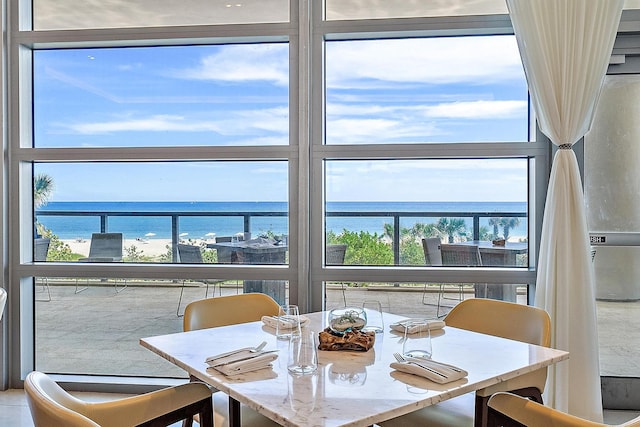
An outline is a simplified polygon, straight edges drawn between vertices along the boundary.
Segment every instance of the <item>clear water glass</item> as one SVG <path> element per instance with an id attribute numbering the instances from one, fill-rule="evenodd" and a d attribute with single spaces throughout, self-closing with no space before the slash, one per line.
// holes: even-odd
<path id="1" fill-rule="evenodd" d="M 318 343 L 317 334 L 310 330 L 305 329 L 297 336 L 291 336 L 289 343 L 288 365 L 287 367 L 289 372 L 302 375 L 314 373 L 317 369 L 318 365 L 318 356 L 317 351 Z"/>
<path id="2" fill-rule="evenodd" d="M 432 348 L 431 337 L 428 320 L 418 320 L 407 322 L 405 326 L 403 345 L 403 355 L 409 357 L 417 357 L 430 359 L 432 356 Z"/>
<path id="3" fill-rule="evenodd" d="M 279 339 L 287 339 L 300 334 L 301 327 L 300 326 L 299 309 L 297 305 L 281 305 L 279 309 L 278 320 L 276 324 L 276 337 Z"/>

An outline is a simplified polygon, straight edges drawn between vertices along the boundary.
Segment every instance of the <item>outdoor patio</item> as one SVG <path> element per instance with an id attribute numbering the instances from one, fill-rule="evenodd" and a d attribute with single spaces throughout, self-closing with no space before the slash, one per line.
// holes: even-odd
<path id="1" fill-rule="evenodd" d="M 184 372 L 140 346 L 138 340 L 145 337 L 182 331 L 182 318 L 175 315 L 180 293 L 179 283 L 129 283 L 127 288 L 117 294 L 112 282 L 91 287 L 80 293 L 75 293 L 75 284 L 51 285 L 51 301 L 37 301 L 36 306 L 36 369 L 51 373 L 184 377 Z M 640 302 L 598 302 L 601 376 L 637 376 L 640 372 L 640 363 L 632 356 L 640 336 Z M 384 311 L 412 317 L 435 318 L 438 286 L 430 286 L 423 305 L 423 286 L 346 287 L 346 297 L 348 305 L 359 305 L 366 300 L 379 301 Z M 343 305 L 340 285 L 331 285 L 327 291 L 327 308 Z M 190 301 L 204 297 L 204 287 L 191 286 L 186 288 L 181 310 Z M 227 285 L 222 288 L 223 296 L 242 292 L 242 286 Z M 36 299 L 43 299 L 48 295 L 39 284 L 36 290 Z M 525 303 L 525 295 L 520 291 L 517 302 Z M 202 343 L 211 346 L 211 354 L 216 352 L 215 343 Z M 470 287 L 464 298 L 473 296 Z M 456 303 L 447 300 L 446 304 Z"/>

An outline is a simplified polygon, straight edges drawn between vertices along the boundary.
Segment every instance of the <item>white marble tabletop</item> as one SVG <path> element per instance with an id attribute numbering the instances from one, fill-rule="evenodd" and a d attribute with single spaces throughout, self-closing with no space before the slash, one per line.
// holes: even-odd
<path id="1" fill-rule="evenodd" d="M 319 368 L 315 374 L 307 376 L 292 376 L 287 370 L 288 341 L 275 339 L 275 330 L 256 322 L 140 339 L 141 344 L 201 380 L 285 426 L 367 426 L 414 411 L 420 408 L 500 382 L 569 358 L 566 352 L 448 327 L 434 333 L 432 339 L 433 359 L 458 366 L 470 372 L 467 378 L 441 385 L 424 378 L 396 371 L 389 366 L 394 359 L 393 352 L 402 352 L 401 335 L 389 329 L 388 325 L 404 318 L 385 313 L 385 332 L 377 335 L 374 348 L 366 352 L 319 351 Z M 274 361 L 272 370 L 263 370 L 250 373 L 232 379 L 212 370 L 207 370 L 205 358 L 216 354 L 258 344 L 263 341 L 269 342 L 265 349 L 280 349 L 279 357 Z M 307 327 L 318 332 L 326 327 L 326 313 L 307 314 L 311 321 Z"/>

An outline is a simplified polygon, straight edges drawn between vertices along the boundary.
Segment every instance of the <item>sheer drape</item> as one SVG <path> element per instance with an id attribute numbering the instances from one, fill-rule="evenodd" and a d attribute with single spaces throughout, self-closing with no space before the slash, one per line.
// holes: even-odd
<path id="1" fill-rule="evenodd" d="M 593 421 L 602 421 L 602 414 L 594 282 L 580 173 L 572 145 L 588 132 L 614 43 L 624 0 L 506 0 L 518 43 L 534 107 L 542 132 L 560 147 L 554 158 L 547 196 L 540 249 L 535 303 L 549 312 L 553 324 L 552 346 L 570 352 L 570 360 L 550 368 L 545 402 L 556 408 Z"/>

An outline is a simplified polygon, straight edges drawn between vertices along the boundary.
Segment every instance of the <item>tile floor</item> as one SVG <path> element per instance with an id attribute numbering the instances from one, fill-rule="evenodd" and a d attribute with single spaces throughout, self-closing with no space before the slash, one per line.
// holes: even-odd
<path id="1" fill-rule="evenodd" d="M 121 367 L 124 374 L 129 368 L 139 373 L 141 369 L 150 370 L 147 374 L 164 376 L 171 373 L 178 377 L 183 373 L 140 347 L 137 341 L 139 337 L 181 330 L 181 319 L 175 316 L 178 288 L 155 289 L 151 295 L 142 288 L 131 287 L 116 295 L 111 288 L 91 290 L 75 295 L 71 287 L 52 287 L 53 302 L 38 303 L 39 336 L 47 338 L 39 341 L 41 355 L 49 356 L 38 360 L 41 370 L 48 368 L 55 372 L 65 372 L 67 367 L 55 365 L 67 359 L 69 349 L 75 345 L 88 344 L 89 348 L 78 348 L 72 353 L 94 359 L 93 347 L 104 339 L 105 343 L 100 352 L 118 351 L 117 357 L 110 354 L 105 357 L 115 363 L 120 360 L 128 362 Z M 598 301 L 598 309 L 601 374 L 634 377 L 640 376 L 640 363 L 635 356 L 640 335 L 640 302 L 627 303 Z M 401 311 L 406 315 L 424 315 L 436 306 L 432 304 L 422 305 L 422 292 L 404 292 L 400 289 L 390 292 L 376 291 L 370 289 L 352 288 L 347 291 L 347 301 L 353 304 L 362 300 L 375 299 L 381 301 L 385 311 Z M 33 426 L 22 390 L 0 391 L 0 427 L 12 427 Z M 618 411 L 606 411 L 606 421 L 611 424 L 617 424 L 638 416 L 640 412 Z M 329 305 L 342 303 L 342 293 L 339 288 L 328 291 Z M 61 334 L 70 341 L 63 347 L 66 357 L 59 357 L 60 345 L 50 345 L 61 338 Z M 115 396 L 109 394 L 83 393 L 83 397 L 89 399 L 107 399 Z M 192 298 L 201 298 L 202 289 L 194 289 Z M 129 334 L 111 339 L 109 334 L 122 334 L 123 330 Z M 113 342 L 125 343 L 125 347 L 113 348 Z M 138 364 L 131 364 L 137 354 L 141 357 Z M 83 307 L 90 310 L 90 314 L 82 312 Z M 230 289 L 226 292 L 235 293 L 237 289 Z M 74 363 L 86 362 L 74 359 Z M 102 339 L 96 341 L 96 334 Z"/>

